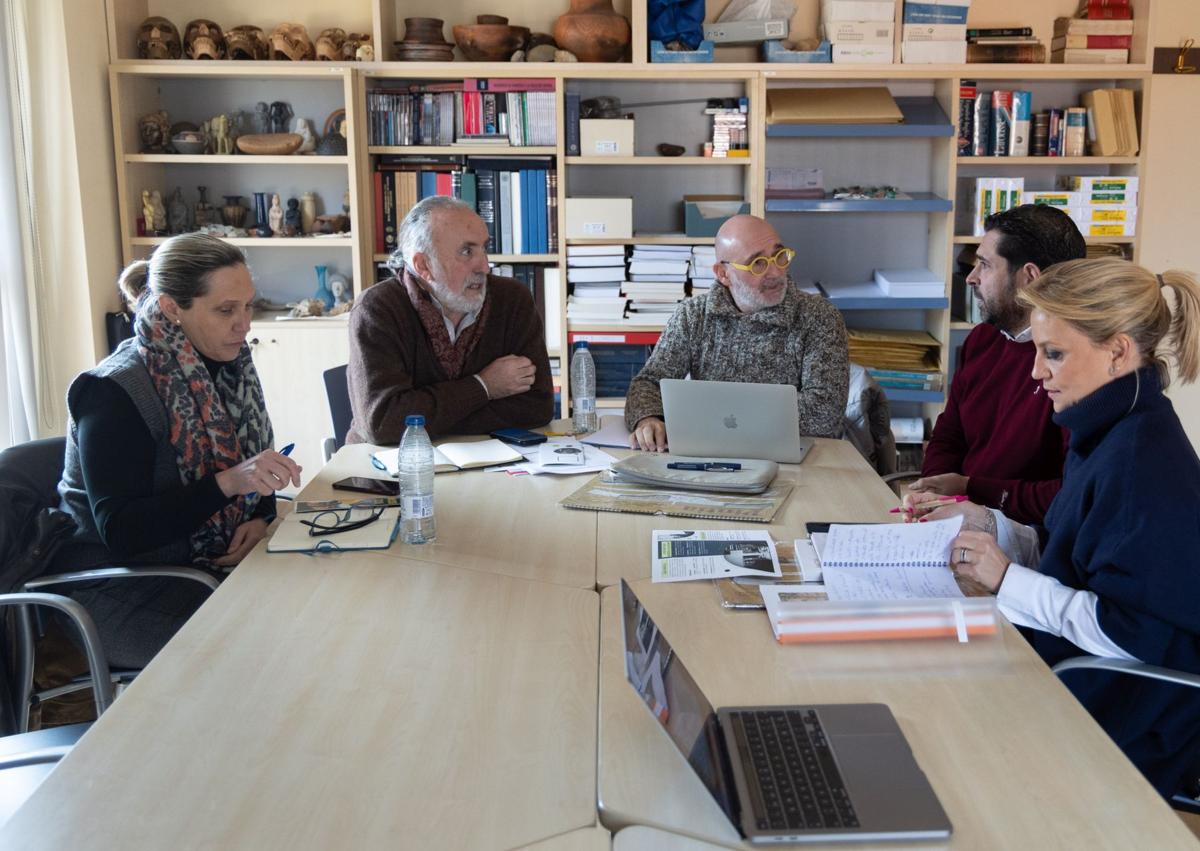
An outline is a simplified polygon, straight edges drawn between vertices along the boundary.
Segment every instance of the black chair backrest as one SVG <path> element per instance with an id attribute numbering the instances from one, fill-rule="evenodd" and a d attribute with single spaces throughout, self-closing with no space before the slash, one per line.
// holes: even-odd
<path id="1" fill-rule="evenodd" d="M 345 440 L 352 421 L 352 413 L 348 389 L 347 374 L 347 364 L 324 371 L 323 375 L 334 432 L 335 448 L 339 449 L 345 444 Z"/>
<path id="2" fill-rule="evenodd" d="M 0 481 L 6 486 L 17 487 L 35 496 L 43 508 L 58 505 L 57 485 L 62 476 L 65 456 L 66 438 L 54 437 L 24 443 L 0 451 Z"/>

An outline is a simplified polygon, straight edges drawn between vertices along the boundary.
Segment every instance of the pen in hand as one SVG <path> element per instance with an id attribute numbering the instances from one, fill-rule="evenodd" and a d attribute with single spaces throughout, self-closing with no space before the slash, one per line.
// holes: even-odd
<path id="1" fill-rule="evenodd" d="M 888 513 L 905 513 L 910 514 L 914 513 L 917 508 L 931 508 L 955 504 L 968 501 L 969 497 L 965 495 L 954 495 L 942 497 L 936 500 L 929 500 L 910 507 L 901 506 L 890 509 Z"/>
<path id="2" fill-rule="evenodd" d="M 295 444 L 294 442 L 288 444 L 279 450 L 279 454 L 286 457 L 294 450 Z M 253 491 L 244 495 L 248 497 L 254 495 L 258 491 Z"/>

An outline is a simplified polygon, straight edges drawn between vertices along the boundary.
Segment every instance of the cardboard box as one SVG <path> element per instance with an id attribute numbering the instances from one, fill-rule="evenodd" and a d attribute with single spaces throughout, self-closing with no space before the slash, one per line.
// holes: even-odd
<path id="1" fill-rule="evenodd" d="M 770 39 L 779 40 L 787 38 L 790 22 L 786 19 L 768 19 L 703 24 L 703 39 L 718 43 L 755 43 Z"/>
<path id="2" fill-rule="evenodd" d="M 834 63 L 867 64 L 889 64 L 893 62 L 893 44 L 856 44 L 832 44 L 832 59 Z"/>
<path id="3" fill-rule="evenodd" d="M 923 42 L 902 42 L 902 62 L 908 64 L 962 64 L 966 62 L 967 43 L 963 41 L 933 41 Z"/>
<path id="4" fill-rule="evenodd" d="M 750 204 L 737 195 L 685 195 L 683 200 L 685 216 L 685 236 L 690 237 L 714 237 L 722 224 L 734 215 L 750 213 Z"/>
<path id="5" fill-rule="evenodd" d="M 633 201 L 631 197 L 620 198 L 606 197 L 569 197 L 565 199 L 566 238 L 601 238 L 624 239 L 633 238 L 632 215 Z"/>
<path id="6" fill-rule="evenodd" d="M 953 41 L 966 42 L 966 28 L 965 24 L 902 24 L 902 38 L 904 42 Z"/>
<path id="7" fill-rule="evenodd" d="M 766 119 L 768 124 L 789 124 L 812 123 L 828 124 L 899 123 L 903 121 L 903 115 L 886 85 L 860 87 L 771 88 L 767 90 L 767 110 Z"/>
<path id="8" fill-rule="evenodd" d="M 846 21 L 824 21 L 823 28 L 825 39 L 834 43 L 845 43 L 892 44 L 894 37 L 894 22 Z"/>
<path id="9" fill-rule="evenodd" d="M 894 22 L 896 17 L 896 0 L 822 0 L 821 15 L 823 21 L 873 21 Z"/>
<path id="10" fill-rule="evenodd" d="M 635 121 L 627 119 L 580 119 L 581 156 L 634 156 L 634 137 Z"/>

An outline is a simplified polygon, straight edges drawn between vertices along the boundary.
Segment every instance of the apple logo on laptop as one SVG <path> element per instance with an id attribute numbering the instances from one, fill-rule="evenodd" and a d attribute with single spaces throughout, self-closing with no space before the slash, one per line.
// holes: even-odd
<path id="1" fill-rule="evenodd" d="M 734 415 L 730 414 L 724 418 L 723 423 L 726 428 L 731 429 L 737 429 L 737 421 Z"/>

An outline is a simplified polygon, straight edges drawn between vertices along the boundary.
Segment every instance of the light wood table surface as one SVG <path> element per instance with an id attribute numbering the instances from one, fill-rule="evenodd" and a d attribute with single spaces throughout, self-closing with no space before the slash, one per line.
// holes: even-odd
<path id="1" fill-rule="evenodd" d="M 612 846 L 612 836 L 607 830 L 600 826 L 595 826 L 588 828 L 583 828 L 553 837 L 522 847 L 528 851 L 608 851 Z"/>
<path id="2" fill-rule="evenodd" d="M 612 845 L 613 851 L 712 851 L 723 847 L 690 837 L 647 826 L 639 825 L 624 828 L 616 833 L 613 837 Z"/>
<path id="3" fill-rule="evenodd" d="M 435 475 L 435 515 L 438 538 L 430 544 L 408 545 L 396 542 L 386 552 L 391 555 L 580 588 L 595 588 L 596 518 L 593 512 L 569 510 L 558 505 L 558 501 L 581 486 L 591 474 L 563 476 L 550 474 L 517 476 L 475 469 Z M 348 476 L 385 477 L 371 466 L 369 454 L 379 448 L 366 444 L 345 445 L 301 492 L 300 499 L 351 498 L 356 494 L 332 489 L 332 483 Z"/>
<path id="4" fill-rule="evenodd" d="M 771 523 L 765 525 L 776 542 L 788 542 L 806 535 L 805 523 L 832 521 L 859 522 L 883 522 L 895 516 L 886 513 L 899 502 L 891 490 L 869 466 L 853 446 L 846 441 L 818 438 L 809 454 L 800 465 L 782 464 L 777 480 L 792 483 L 794 489 Z M 760 528 L 764 524 L 607 512 L 597 512 L 597 586 L 608 587 L 623 578 L 630 580 L 646 578 L 650 573 L 650 546 L 652 530 L 660 529 Z M 628 455 L 630 451 L 606 450 L 620 457 Z"/>
<path id="5" fill-rule="evenodd" d="M 595 829 L 598 597 L 596 592 L 369 553 L 266 555 L 260 545 L 103 716 L 0 833 L 0 849 L 21 849 L 291 849 L 510 848 L 583 828 Z"/>
<path id="6" fill-rule="evenodd" d="M 762 611 L 724 611 L 707 583 L 654 584 L 645 580 L 633 584 L 638 596 L 714 706 L 882 702 L 890 706 L 954 826 L 950 843 L 931 843 L 927 847 L 1054 849 L 1197 848 L 1194 837 L 1010 625 L 998 637 L 965 645 L 947 641 L 779 646 Z M 620 836 L 626 826 L 646 825 L 720 844 L 738 845 L 739 836 L 685 760 L 624 678 L 618 586 L 602 592 L 601 643 L 599 797 L 602 823 Z"/>

